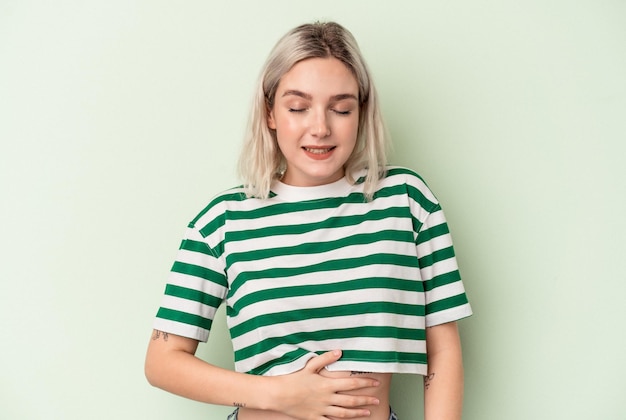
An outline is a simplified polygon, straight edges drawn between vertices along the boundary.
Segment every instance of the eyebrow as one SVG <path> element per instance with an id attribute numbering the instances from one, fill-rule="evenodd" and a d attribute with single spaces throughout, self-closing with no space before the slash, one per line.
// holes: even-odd
<path id="1" fill-rule="evenodd" d="M 312 100 L 312 95 L 298 90 L 288 90 L 283 93 L 282 97 L 289 96 L 291 95 L 301 97 L 307 100 Z M 338 94 L 331 97 L 331 101 L 339 101 L 347 99 L 355 99 L 358 103 L 358 99 L 355 95 L 347 93 L 342 94 Z"/>

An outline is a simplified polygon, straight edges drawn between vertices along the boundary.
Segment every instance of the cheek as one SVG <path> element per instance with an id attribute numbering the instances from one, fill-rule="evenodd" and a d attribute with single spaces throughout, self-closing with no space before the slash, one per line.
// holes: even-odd
<path id="1" fill-rule="evenodd" d="M 288 116 L 279 116 L 274 122 L 275 127 L 274 128 L 277 132 L 277 134 L 290 136 L 296 134 L 303 129 L 303 124 L 297 120 Z"/>
<path id="2" fill-rule="evenodd" d="M 346 124 L 343 128 L 343 133 L 346 138 L 351 138 L 355 143 L 357 138 L 359 128 L 358 123 L 358 119 L 355 123 L 355 121 L 350 122 L 350 124 Z"/>
<path id="3" fill-rule="evenodd" d="M 298 140 L 301 136 L 300 132 L 295 126 L 293 122 L 288 120 L 283 119 L 279 119 L 275 121 L 275 127 L 276 138 L 279 148 L 284 151 L 298 144 Z"/>

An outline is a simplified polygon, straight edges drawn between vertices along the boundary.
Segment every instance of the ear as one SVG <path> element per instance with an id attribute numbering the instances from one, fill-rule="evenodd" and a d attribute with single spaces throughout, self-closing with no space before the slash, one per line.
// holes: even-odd
<path id="1" fill-rule="evenodd" d="M 269 128 L 274 130 L 276 129 L 276 125 L 274 117 L 273 110 L 269 112 L 267 118 L 267 124 Z"/>

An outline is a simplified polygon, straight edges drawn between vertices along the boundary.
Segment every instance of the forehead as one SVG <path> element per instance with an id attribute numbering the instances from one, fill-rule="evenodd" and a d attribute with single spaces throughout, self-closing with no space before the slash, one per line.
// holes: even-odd
<path id="1" fill-rule="evenodd" d="M 358 92 L 358 83 L 352 71 L 342 62 L 334 57 L 328 58 L 312 58 L 303 60 L 295 64 L 281 79 L 278 88 L 279 97 L 284 91 L 295 90 L 304 92 L 313 96 L 317 94 L 328 94 L 332 95 L 345 94 L 351 94 L 356 96 Z"/>

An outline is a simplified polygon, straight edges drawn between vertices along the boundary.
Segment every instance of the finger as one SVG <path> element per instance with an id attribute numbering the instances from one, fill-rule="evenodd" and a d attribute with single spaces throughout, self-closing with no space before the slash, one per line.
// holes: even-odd
<path id="1" fill-rule="evenodd" d="M 372 414 L 369 410 L 361 408 L 357 409 L 347 409 L 345 408 L 332 406 L 328 408 L 328 413 L 325 417 L 329 419 L 361 418 L 368 417 Z"/>
<path id="2" fill-rule="evenodd" d="M 337 392 L 348 392 L 361 389 L 375 387 L 379 386 L 381 384 L 378 380 L 371 378 L 335 378 L 333 384 Z"/>
<path id="3" fill-rule="evenodd" d="M 307 363 L 305 368 L 316 373 L 322 370 L 322 369 L 338 360 L 341 356 L 341 350 L 334 350 L 322 354 L 311 359 Z"/>
<path id="4" fill-rule="evenodd" d="M 380 400 L 374 396 L 337 394 L 333 396 L 331 402 L 332 406 L 344 408 L 349 409 L 365 409 L 369 406 L 377 406 L 380 404 Z"/>

